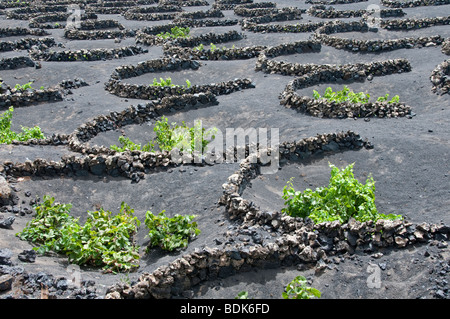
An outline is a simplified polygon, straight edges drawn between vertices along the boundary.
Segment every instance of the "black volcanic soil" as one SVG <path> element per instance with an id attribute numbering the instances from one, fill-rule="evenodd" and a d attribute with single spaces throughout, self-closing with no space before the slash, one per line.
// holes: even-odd
<path id="1" fill-rule="evenodd" d="M 124 81 L 128 83 L 149 84 L 156 78 L 170 76 L 177 85 L 188 79 L 194 84 L 206 84 L 238 78 L 251 78 L 256 87 L 218 97 L 218 105 L 168 115 L 169 123 L 185 121 L 189 125 L 201 118 L 204 127 L 216 127 L 225 132 L 225 128 L 279 128 L 280 141 L 292 141 L 322 133 L 353 130 L 374 144 L 374 148 L 315 157 L 307 161 L 283 163 L 278 173 L 257 177 L 242 195 L 266 210 L 279 210 L 283 207 L 282 190 L 291 176 L 298 191 L 327 185 L 330 173 L 329 162 L 341 167 L 355 162 L 355 176 L 362 182 L 371 173 L 376 181 L 376 201 L 379 212 L 401 214 L 411 221 L 450 224 L 449 206 L 450 202 L 450 96 L 432 94 L 429 77 L 433 69 L 449 57 L 441 53 L 441 46 L 398 50 L 376 54 L 357 54 L 322 45 L 321 52 L 280 56 L 275 59 L 292 62 L 324 64 L 342 64 L 404 58 L 411 62 L 412 72 L 374 78 L 370 81 L 347 84 L 355 91 L 364 91 L 374 96 L 398 94 L 416 115 L 411 118 L 331 119 L 314 118 L 286 108 L 279 103 L 278 96 L 293 77 L 274 74 L 265 74 L 254 70 L 256 59 L 229 61 L 201 61 L 202 65 L 198 70 L 147 74 Z M 49 195 L 64 203 L 73 203 L 72 214 L 84 218 L 87 211 L 99 206 L 116 212 L 123 200 L 133 208 L 136 216 L 143 222 L 147 210 L 157 213 L 165 209 L 168 214 L 196 214 L 201 234 L 184 251 L 169 254 L 158 250 L 145 254 L 145 227 L 141 227 L 137 237 L 142 253 L 139 270 L 129 274 L 103 274 L 100 270 L 82 267 L 82 280 L 94 280 L 100 293 L 116 282 L 127 280 L 132 282 L 145 272 L 150 272 L 184 254 L 205 246 L 216 247 L 215 239 L 221 237 L 235 222 L 229 220 L 218 200 L 222 194 L 221 185 L 238 169 L 239 163 L 225 164 L 204 167 L 182 166 L 149 173 L 138 183 L 131 183 L 130 179 L 107 176 L 64 177 L 58 178 L 30 177 L 16 184 L 21 205 L 29 206 L 29 199 Z M 380 255 L 357 253 L 350 256 L 336 257 L 330 265 L 321 272 L 300 267 L 254 270 L 215 281 L 200 283 L 194 290 L 194 298 L 234 298 L 241 290 L 247 290 L 252 298 L 280 298 L 285 286 L 297 275 L 305 275 L 312 286 L 320 290 L 325 299 L 385 299 L 448 298 L 448 278 L 449 248 L 425 242 L 402 249 L 383 249 Z M 147 53 L 120 59 L 91 62 L 42 62 L 42 69 L 26 68 L 2 71 L 0 77 L 11 86 L 35 80 L 35 87 L 55 85 L 65 79 L 82 78 L 90 85 L 76 89 L 62 101 L 15 108 L 13 120 L 14 127 L 39 125 L 45 134 L 62 133 L 69 134 L 94 116 L 124 109 L 145 101 L 117 97 L 105 90 L 104 86 L 115 67 L 162 57 L 162 48 L 154 46 Z M 0 248 L 10 248 L 13 253 L 12 261 L 31 273 L 43 271 L 58 276 L 67 276 L 68 259 L 54 256 L 37 256 L 35 263 L 23 263 L 16 257 L 20 252 L 33 246 L 15 236 L 33 216 L 16 216 L 12 229 L 0 229 Z M 225 46 L 274 45 L 308 39 L 311 33 L 283 33 L 263 34 L 244 31 L 238 25 L 230 27 L 200 28 L 191 29 L 193 34 L 234 30 L 246 34 L 247 38 Z M 0 161 L 22 162 L 27 159 L 41 158 L 59 160 L 62 155 L 74 153 L 64 146 L 24 146 L 0 145 Z M 109 40 L 69 41 L 63 37 L 63 30 L 49 30 L 55 40 L 64 44 L 66 49 L 95 48 L 110 48 L 136 44 L 133 38 L 126 38 L 119 43 Z M 152 123 L 124 126 L 124 134 L 140 144 L 152 136 Z M 409 17 L 435 17 L 449 11 L 450 5 L 403 9 Z M 119 15 L 99 15 L 99 19 L 116 19 L 128 29 L 167 23 L 170 21 L 147 22 L 126 20 Z M 109 131 L 94 138 L 88 143 L 108 146 L 117 142 L 120 131 Z M 367 269 L 371 263 L 381 268 L 381 288 L 369 288 L 367 281 L 370 274 Z M 450 37 L 450 28 L 441 26 L 421 30 L 417 34 Z M 323 83 L 297 92 L 310 97 L 313 89 L 323 92 L 327 85 L 339 90 L 344 83 Z M 0 14 L 0 27 L 27 26 L 27 21 L 9 20 Z M 334 7 L 339 10 L 363 9 L 379 0 Z M 310 6 L 302 1 L 277 1 L 277 7 L 296 6 L 306 9 Z M 337 36 L 367 40 L 372 33 L 360 34 L 353 32 Z M 415 31 L 389 33 L 389 38 L 417 35 Z M 26 51 L 0 53 L 0 57 L 26 56 Z M 304 15 L 302 22 L 324 20 Z M 224 11 L 227 18 L 239 18 L 230 11 Z M 191 7 L 184 10 L 204 10 L 208 7 Z M 12 215 L 12 213 L 0 213 L 0 218 Z M 385 31 L 380 33 L 378 39 L 386 36 Z"/>

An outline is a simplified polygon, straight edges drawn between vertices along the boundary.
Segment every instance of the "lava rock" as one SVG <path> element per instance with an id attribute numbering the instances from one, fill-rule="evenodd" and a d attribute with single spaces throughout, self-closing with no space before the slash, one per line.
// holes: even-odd
<path id="1" fill-rule="evenodd" d="M 12 255 L 12 251 L 10 249 L 6 248 L 2 248 L 1 250 L 0 248 L 0 265 L 3 265 L 12 266 L 12 263 L 10 259 Z"/>
<path id="2" fill-rule="evenodd" d="M 8 216 L 7 218 L 0 220 L 0 228 L 9 229 L 11 229 L 13 224 L 15 220 L 15 217 L 13 216 Z"/>
<path id="3" fill-rule="evenodd" d="M 31 249 L 29 250 L 25 250 L 21 253 L 18 255 L 18 259 L 24 262 L 34 263 L 36 258 L 36 251 L 35 251 Z"/>

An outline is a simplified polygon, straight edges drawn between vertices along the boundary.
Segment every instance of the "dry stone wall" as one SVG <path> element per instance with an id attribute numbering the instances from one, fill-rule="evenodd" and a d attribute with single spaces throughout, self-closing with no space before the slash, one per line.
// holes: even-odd
<path id="1" fill-rule="evenodd" d="M 387 117 L 403 117 L 411 114 L 411 107 L 402 103 L 377 102 L 361 103 L 342 102 L 338 103 L 328 101 L 324 99 L 320 100 L 316 100 L 308 97 L 292 94 L 281 100 L 281 104 L 289 108 L 295 109 L 305 114 L 321 118 L 361 118 L 376 117 L 380 118 Z"/>
<path id="2" fill-rule="evenodd" d="M 218 34 L 211 32 L 197 36 L 188 37 L 188 38 L 165 39 L 161 37 L 154 35 L 145 33 L 138 31 L 136 38 L 136 43 L 150 46 L 157 45 L 162 45 L 168 43 L 173 46 L 190 47 L 199 46 L 197 45 L 204 44 L 208 45 L 211 43 L 215 43 L 215 44 L 239 40 L 243 38 L 245 35 L 234 30 L 232 30 L 225 33 Z"/>
<path id="3" fill-rule="evenodd" d="M 16 27 L 12 28 L 11 27 L 7 27 L 5 28 L 0 28 L 0 38 L 3 37 L 8 37 L 17 36 L 28 35 L 45 36 L 50 34 L 46 31 L 42 29 L 32 29 L 20 27 Z"/>
<path id="4" fill-rule="evenodd" d="M 387 6 L 385 7 L 400 8 L 409 8 L 423 6 L 432 6 L 445 5 L 450 3 L 450 0 L 415 0 L 409 1 L 387 0 L 381 0 L 382 5 Z"/>
<path id="5" fill-rule="evenodd" d="M 12 106 L 17 107 L 27 106 L 43 102 L 59 101 L 63 99 L 66 94 L 70 92 L 66 91 L 69 89 L 77 88 L 88 85 L 83 79 L 77 79 L 71 80 L 65 80 L 56 86 L 42 89 L 36 89 L 32 88 L 24 89 L 11 87 L 0 80 L 0 107 L 8 107 Z"/>
<path id="6" fill-rule="evenodd" d="M 96 30 L 84 31 L 76 29 L 65 29 L 64 33 L 64 37 L 68 39 L 75 40 L 89 40 L 106 39 L 110 39 L 130 37 L 134 37 L 136 34 L 136 30 Z"/>
<path id="7" fill-rule="evenodd" d="M 16 69 L 24 67 L 34 67 L 36 66 L 35 62 L 28 57 L 24 57 L 20 56 L 22 57 L 4 58 L 0 59 L 0 70 L 7 70 Z"/>
<path id="8" fill-rule="evenodd" d="M 430 76 L 430 80 L 432 83 L 432 92 L 442 95 L 448 93 L 450 93 L 450 59 L 448 59 L 443 62 L 436 67 L 432 72 Z"/>
<path id="9" fill-rule="evenodd" d="M 298 89 L 310 86 L 322 82 L 341 80 L 363 80 L 370 75 L 377 76 L 410 71 L 411 67 L 408 61 L 404 59 L 399 59 L 376 62 L 339 65 L 340 66 L 327 64 L 323 65 L 311 64 L 290 63 L 282 61 L 269 60 L 264 54 L 260 54 L 256 63 L 255 70 L 267 73 L 279 74 L 291 76 L 300 76 L 295 81 L 294 86 Z"/>
<path id="10" fill-rule="evenodd" d="M 82 61 L 95 61 L 104 60 L 117 59 L 129 56 L 133 56 L 138 54 L 142 54 L 148 52 L 148 50 L 137 46 L 129 46 L 125 47 L 111 49 L 92 49 L 70 50 L 57 51 L 51 52 L 52 51 L 32 50 L 30 51 L 30 55 L 34 60 L 49 61 L 67 62 Z"/>
<path id="11" fill-rule="evenodd" d="M 291 24 L 262 24 L 251 22 L 247 19 L 243 19 L 240 23 L 243 30 L 254 32 L 267 33 L 301 33 L 312 32 L 325 25 L 325 22 L 304 23 L 300 24 L 301 23 Z"/>
<path id="12" fill-rule="evenodd" d="M 446 38 L 448 39 L 445 39 L 442 45 L 442 52 L 447 55 L 450 55 L 450 38 Z"/>
<path id="13" fill-rule="evenodd" d="M 437 46 L 442 44 L 444 40 L 441 36 L 417 37 L 411 37 L 398 39 L 378 40 L 360 40 L 335 37 L 323 34 L 315 34 L 316 38 L 323 44 L 339 49 L 355 52 L 366 53 L 374 52 L 389 51 L 408 48 L 406 49 L 421 47 Z"/>
<path id="14" fill-rule="evenodd" d="M 42 49 L 46 49 L 56 45 L 55 39 L 50 37 L 44 38 L 23 38 L 18 40 L 12 41 L 0 41 L 0 52 L 19 50 L 30 50 L 33 46 L 37 46 Z"/>
<path id="15" fill-rule="evenodd" d="M 267 46 L 256 46 L 237 48 L 227 48 L 209 49 L 205 49 L 201 50 L 197 49 L 179 47 L 168 45 L 164 45 L 163 48 L 166 55 L 176 58 L 181 59 L 206 60 L 234 60 L 249 59 L 257 57 Z"/>
<path id="16" fill-rule="evenodd" d="M 440 25 L 450 25 L 450 16 L 445 17 L 423 18 L 417 19 L 413 18 L 401 19 L 381 20 L 380 27 L 389 30 L 407 30 L 423 28 L 435 26 Z"/>

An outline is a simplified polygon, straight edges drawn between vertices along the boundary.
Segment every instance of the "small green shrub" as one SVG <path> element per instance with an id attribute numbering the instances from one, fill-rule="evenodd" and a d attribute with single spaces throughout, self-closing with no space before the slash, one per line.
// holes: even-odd
<path id="1" fill-rule="evenodd" d="M 170 32 L 160 33 L 156 35 L 164 39 L 172 38 L 170 39 L 182 38 L 186 38 L 188 37 L 190 32 L 190 28 L 188 27 L 180 27 L 176 26 L 170 29 L 172 30 Z"/>
<path id="2" fill-rule="evenodd" d="M 309 217 L 316 223 L 337 220 L 342 223 L 347 222 L 351 216 L 361 222 L 371 220 L 375 221 L 379 219 L 397 219 L 402 218 L 401 215 L 385 214 L 378 213 L 375 203 L 375 183 L 371 175 L 364 184 L 360 183 L 353 175 L 353 164 L 348 165 L 347 167 L 341 170 L 329 163 L 331 170 L 331 176 L 328 188 L 324 187 L 320 187 L 315 190 L 307 189 L 302 193 L 293 189 L 292 178 L 284 188 L 282 197 L 285 201 L 285 206 L 282 210 L 282 212 L 292 216 L 305 218 Z"/>
<path id="3" fill-rule="evenodd" d="M 243 291 L 239 292 L 237 296 L 233 299 L 249 299 L 248 296 L 248 292 L 246 291 Z"/>
<path id="4" fill-rule="evenodd" d="M 156 134 L 156 139 L 142 146 L 131 141 L 123 136 L 119 137 L 119 141 L 122 146 L 111 145 L 110 148 L 116 151 L 121 152 L 128 150 L 137 150 L 154 152 L 157 145 L 161 151 L 171 151 L 174 147 L 178 147 L 182 151 L 192 152 L 195 148 L 196 136 L 201 136 L 201 143 L 202 153 L 206 148 L 208 143 L 215 138 L 215 133 L 217 129 L 215 128 L 207 130 L 201 126 L 201 122 L 196 122 L 193 127 L 188 127 L 183 120 L 182 125 L 174 123 L 169 124 L 167 117 L 162 116 L 161 120 L 157 121 L 154 127 L 154 131 Z"/>
<path id="5" fill-rule="evenodd" d="M 129 271 L 138 267 L 137 261 L 139 260 L 138 247 L 134 245 L 132 239 L 140 224 L 139 220 L 133 216 L 134 211 L 126 204 L 122 203 L 120 212 L 113 217 L 111 212 L 102 209 L 92 212 L 88 212 L 88 217 L 84 225 L 79 224 L 79 218 L 74 218 L 69 215 L 72 205 L 56 203 L 54 197 L 44 196 L 43 203 L 35 207 L 36 215 L 17 236 L 25 240 L 41 245 L 33 248 L 42 254 L 53 251 L 67 255 L 70 262 L 81 265 L 103 266 L 104 270 L 109 272 L 116 271 Z"/>
<path id="6" fill-rule="evenodd" d="M 172 83 L 172 81 L 170 77 L 165 78 L 167 79 L 160 78 L 160 82 L 158 82 L 156 78 L 153 79 L 153 83 L 149 85 L 151 86 L 166 87 L 182 87 L 184 88 L 185 86 L 176 85 Z M 191 82 L 188 80 L 186 80 L 186 88 L 190 88 L 191 86 Z"/>
<path id="7" fill-rule="evenodd" d="M 22 85 L 18 84 L 16 84 L 14 88 L 17 90 L 19 90 L 23 91 L 27 89 L 33 89 L 31 85 L 34 82 L 29 82 Z"/>
<path id="8" fill-rule="evenodd" d="M 321 292 L 314 288 L 307 286 L 307 281 L 305 277 L 301 276 L 298 276 L 288 284 L 285 289 L 285 292 L 281 293 L 284 299 L 310 299 L 315 297 L 320 298 L 321 296 Z"/>
<path id="9" fill-rule="evenodd" d="M 199 45 L 193 48 L 195 49 L 193 50 L 202 51 L 204 50 L 204 45 L 202 44 Z"/>
<path id="10" fill-rule="evenodd" d="M 119 142 L 122 146 L 120 147 L 115 145 L 111 145 L 110 148 L 118 152 L 131 151 L 139 150 L 140 151 L 149 152 L 154 151 L 154 143 L 153 145 L 151 141 L 143 146 L 140 145 L 142 144 L 137 144 L 131 141 L 128 137 L 120 136 L 119 138 Z"/>
<path id="11" fill-rule="evenodd" d="M 183 248 L 187 247 L 189 239 L 200 234 L 200 231 L 197 227 L 197 223 L 192 221 L 195 217 L 195 215 L 186 215 L 184 216 L 176 214 L 174 217 L 170 218 L 165 215 L 165 210 L 157 215 L 153 215 L 151 211 L 147 211 L 144 223 L 149 230 L 149 235 L 150 241 L 149 248 L 157 246 L 165 250 L 172 251 L 179 248 Z"/>
<path id="12" fill-rule="evenodd" d="M 384 95 L 386 96 L 379 97 L 377 98 L 377 102 L 385 102 L 387 101 L 389 103 L 399 103 L 399 95 L 395 95 L 390 101 L 389 98 L 389 94 Z"/>
<path id="13" fill-rule="evenodd" d="M 227 48 L 224 46 L 222 48 L 218 48 L 214 43 L 210 43 L 210 51 L 213 52 L 217 50 L 219 50 L 223 51 Z M 194 46 L 194 50 L 201 51 L 205 51 L 204 46 L 205 45 L 201 44 L 195 47 Z M 233 50 L 235 48 L 234 44 L 233 46 Z"/>
<path id="14" fill-rule="evenodd" d="M 11 125 L 14 108 L 11 106 L 8 110 L 1 114 L 0 115 L 0 143 L 4 143 L 9 144 L 13 141 L 25 141 L 31 139 L 44 139 L 45 137 L 41 130 L 39 126 L 36 126 L 32 128 L 25 127 L 21 127 L 22 132 L 18 133 L 11 130 Z"/>
<path id="15" fill-rule="evenodd" d="M 315 100 L 321 99 L 325 99 L 331 102 L 335 102 L 342 103 L 340 102 L 363 103 L 369 103 L 370 95 L 363 92 L 356 93 L 351 90 L 346 86 L 342 90 L 334 92 L 331 87 L 327 87 L 322 97 L 316 90 L 313 90 L 313 96 Z M 377 99 L 378 102 L 398 103 L 399 101 L 399 96 L 395 95 L 390 101 L 388 100 L 389 94 L 386 95 Z"/>

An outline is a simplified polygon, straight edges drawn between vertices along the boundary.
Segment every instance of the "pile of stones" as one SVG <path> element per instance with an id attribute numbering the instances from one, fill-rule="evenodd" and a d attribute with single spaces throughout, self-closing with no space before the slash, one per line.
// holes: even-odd
<path id="1" fill-rule="evenodd" d="M 8 27 L 4 28 L 0 28 L 0 37 L 10 37 L 15 36 L 30 35 L 43 36 L 48 35 L 50 34 L 46 31 L 42 29 L 32 29 L 20 27 L 16 27 L 12 28 L 11 27 Z"/>
<path id="2" fill-rule="evenodd" d="M 398 9 L 381 9 L 380 12 L 380 16 L 381 18 L 396 17 L 401 17 L 407 14 L 400 8 Z"/>
<path id="3" fill-rule="evenodd" d="M 416 37 L 403 38 L 399 39 L 375 40 L 365 40 L 349 39 L 331 36 L 323 34 L 315 34 L 315 36 L 322 44 L 331 46 L 337 49 L 341 49 L 353 52 L 366 53 L 374 52 L 389 51 L 408 48 L 406 49 L 421 47 L 437 46 L 443 43 L 444 39 L 440 36 Z"/>
<path id="4" fill-rule="evenodd" d="M 211 10 L 203 11 L 183 12 L 179 13 L 175 18 L 174 20 L 181 19 L 196 19 L 217 18 L 221 18 L 225 17 L 221 10 L 213 9 L 209 9 Z"/>
<path id="5" fill-rule="evenodd" d="M 383 6 L 395 8 L 409 8 L 421 6 L 432 6 L 445 5 L 450 3 L 450 0 L 416 0 L 408 1 L 388 0 L 381 0 L 381 3 Z"/>
<path id="6" fill-rule="evenodd" d="M 430 81 L 433 83 L 432 92 L 442 95 L 448 93 L 450 93 L 450 59 L 448 59 L 443 62 L 436 67 L 432 72 L 430 76 Z"/>
<path id="7" fill-rule="evenodd" d="M 327 19 L 352 18 L 357 17 L 363 17 L 373 14 L 369 11 L 364 9 L 356 10 L 336 10 L 334 7 L 322 5 L 312 5 L 307 11 L 308 14 L 315 17 Z M 393 17 L 400 17 L 405 15 L 405 12 L 401 9 L 380 9 L 380 18 Z"/>
<path id="8" fill-rule="evenodd" d="M 55 38 L 49 37 L 44 38 L 22 38 L 18 40 L 12 41 L 0 41 L 0 52 L 19 50 L 28 50 L 35 46 L 42 50 L 44 50 L 49 47 L 56 46 Z"/>
<path id="9" fill-rule="evenodd" d="M 236 19 L 223 19 L 219 20 L 205 19 L 193 19 L 177 17 L 172 21 L 175 23 L 179 26 L 189 27 L 196 28 L 207 27 L 226 26 L 230 26 L 237 25 L 239 21 Z"/>
<path id="10" fill-rule="evenodd" d="M 17 265 L 11 260 L 13 252 L 5 247 L 0 250 L 0 293 L 2 293 L 2 299 L 98 299 L 103 298 L 104 291 L 97 291 L 97 284 L 92 280 L 78 282 L 73 278 L 69 278 L 62 276 L 55 276 L 45 272 L 31 273 L 24 270 L 23 266 Z M 17 256 L 21 262 L 28 263 L 35 263 L 36 253 L 34 250 L 25 250 Z"/>
<path id="11" fill-rule="evenodd" d="M 110 28 L 117 28 L 124 31 L 125 27 L 123 25 L 116 20 L 109 19 L 103 20 L 92 19 L 88 20 L 80 21 L 80 28 L 78 29 L 85 30 L 105 29 Z"/>
<path id="12" fill-rule="evenodd" d="M 440 25 L 446 25 L 450 24 L 450 16 L 445 17 L 423 18 L 416 19 L 414 18 L 402 19 L 380 20 L 380 27 L 389 30 L 404 30 L 419 29 Z"/>
<path id="13" fill-rule="evenodd" d="M 243 38 L 245 35 L 234 30 L 232 30 L 221 34 L 218 34 L 211 32 L 197 36 L 188 37 L 188 38 L 165 39 L 156 35 L 149 34 L 142 32 L 138 31 L 136 38 L 136 43 L 150 46 L 155 45 L 163 45 L 169 42 L 171 46 L 190 47 L 199 46 L 197 45 L 204 44 L 208 45 L 211 43 L 221 43 L 239 40 Z"/>
<path id="14" fill-rule="evenodd" d="M 325 25 L 325 22 L 315 22 L 298 24 L 262 24 L 251 22 L 247 19 L 243 19 L 240 23 L 243 30 L 254 32 L 269 33 L 303 33 L 312 32 Z"/>
<path id="15" fill-rule="evenodd" d="M 179 6 L 167 5 L 162 6 L 158 5 L 159 6 L 143 7 L 135 7 L 130 9 L 123 13 L 124 18 L 128 20 L 149 20 L 168 19 L 172 19 L 176 17 L 176 13 L 183 11 Z"/>
<path id="16" fill-rule="evenodd" d="M 44 89 L 38 89 L 30 88 L 26 89 L 16 88 L 12 88 L 4 83 L 0 80 L 0 107 L 8 107 L 12 106 L 17 107 L 32 105 L 41 102 L 58 101 L 63 100 L 64 96 L 71 93 L 70 89 L 74 89 L 88 85 L 83 79 L 76 79 L 72 80 L 64 80 L 56 86 Z M 62 144 L 61 139 L 52 137 L 47 139 L 37 140 L 32 139 L 29 143 L 34 144 L 49 145 L 47 144 L 57 145 Z"/>
<path id="17" fill-rule="evenodd" d="M 344 32 L 366 32 L 370 31 L 370 29 L 367 23 L 363 21 L 356 21 L 346 22 L 338 20 L 335 21 L 331 21 L 325 24 L 321 27 L 317 29 L 316 33 L 321 34 L 346 33 Z"/>
<path id="18" fill-rule="evenodd" d="M 162 33 L 171 32 L 171 29 L 177 27 L 182 27 L 186 28 L 187 27 L 191 28 L 200 27 L 223 26 L 229 26 L 238 24 L 238 20 L 232 20 L 228 19 L 220 20 L 212 20 L 208 19 L 204 20 L 204 19 L 200 20 L 186 19 L 177 19 L 170 23 L 159 25 L 149 26 L 143 27 L 139 29 L 139 33 L 144 34 L 151 35 L 155 36 Z M 162 44 L 166 42 L 161 41 L 157 41 L 156 39 L 152 41 L 153 38 L 149 38 L 149 43 L 153 42 Z"/>
<path id="19" fill-rule="evenodd" d="M 30 4 L 26 2 L 16 2 L 10 1 L 8 2 L 1 2 L 0 5 L 0 9 L 13 8 L 22 7 L 26 7 Z"/>
<path id="20" fill-rule="evenodd" d="M 13 189 L 11 188 L 6 176 L 5 176 L 4 172 L 0 172 L 0 207 L 3 207 L 9 205 L 16 205 L 18 202 L 18 197 L 15 193 Z M 9 221 L 2 221 L 2 228 L 9 228 L 15 220 L 11 220 Z"/>
<path id="21" fill-rule="evenodd" d="M 160 5 L 175 5 L 183 7 L 202 6 L 209 6 L 209 3 L 205 0 L 161 0 L 157 3 Z"/>
<path id="22" fill-rule="evenodd" d="M 53 13 L 49 14 L 45 14 L 34 17 L 29 20 L 29 28 L 42 28 L 46 29 L 61 28 L 65 27 L 65 23 L 71 14 L 65 13 Z M 97 15 L 92 13 L 85 13 L 80 15 L 80 21 L 97 19 Z"/>
<path id="23" fill-rule="evenodd" d="M 64 33 L 64 37 L 68 39 L 75 40 L 87 40 L 108 39 L 112 39 L 129 37 L 133 37 L 137 34 L 135 30 L 96 30 L 84 31 L 76 29 L 71 28 L 69 29 L 65 29 Z"/>
<path id="24" fill-rule="evenodd" d="M 120 1 L 122 0 L 116 1 L 96 1 L 92 0 L 89 4 L 89 7 L 102 7 L 106 8 L 111 7 L 133 7 L 139 5 L 149 5 L 157 3 L 159 1 L 151 0 L 138 0 L 134 1 L 130 0 Z"/>
<path id="25" fill-rule="evenodd" d="M 297 8 L 292 7 L 276 8 L 276 3 L 266 2 L 258 3 L 239 5 L 234 8 L 234 13 L 239 16 L 250 18 L 253 17 L 257 17 L 275 15 L 273 16 L 280 15 L 284 15 L 286 20 L 300 19 L 301 17 L 302 10 Z"/>
<path id="26" fill-rule="evenodd" d="M 140 99 L 159 99 L 165 97 L 176 95 L 205 93 L 210 92 L 216 95 L 223 95 L 246 89 L 255 87 L 250 79 L 237 79 L 202 85 L 193 85 L 189 87 L 179 86 L 174 86 L 172 87 L 168 86 L 138 85 L 123 83 L 121 81 L 111 80 L 105 84 L 105 89 L 111 93 L 121 97 Z"/>
<path id="27" fill-rule="evenodd" d="M 303 96 L 292 94 L 282 99 L 280 103 L 286 107 L 295 109 L 305 114 L 321 118 L 361 118 L 376 117 L 380 118 L 387 117 L 403 117 L 411 114 L 411 107 L 402 103 L 376 102 L 361 103 L 341 102 L 331 102 L 325 99 L 318 100 Z"/>
<path id="28" fill-rule="evenodd" d="M 205 60 L 235 60 L 250 59 L 259 56 L 260 52 L 267 48 L 265 46 L 256 46 L 237 48 L 227 48 L 209 49 L 197 50 L 199 49 L 185 48 L 168 45 L 163 45 L 164 54 L 175 58 L 182 59 Z"/>
<path id="29" fill-rule="evenodd" d="M 64 80 L 59 83 L 59 86 L 64 89 L 74 89 L 86 86 L 90 85 L 89 84 L 81 78 L 76 78 L 74 79 L 68 79 Z"/>
<path id="30" fill-rule="evenodd" d="M 174 9 L 170 9 L 170 11 L 163 12 L 147 13 L 134 12 L 130 10 L 123 14 L 126 19 L 130 20 L 149 21 L 170 20 L 174 20 L 178 18 L 187 19 L 200 19 L 216 17 L 214 18 L 220 18 L 224 17 L 223 13 L 219 10 L 215 9 L 211 9 L 206 11 L 201 11 L 185 12 L 180 10 L 182 9 L 178 7 L 174 7 Z M 147 8 L 152 8 L 151 6 Z M 145 7 L 141 9 L 146 9 Z"/>
<path id="31" fill-rule="evenodd" d="M 190 69 L 197 70 L 201 65 L 199 62 L 191 60 L 187 60 L 171 58 L 167 57 L 168 58 L 153 59 L 141 62 L 136 65 L 123 65 L 116 68 L 111 75 L 109 79 L 116 80 L 120 80 L 124 79 L 138 76 L 146 73 L 159 72 L 173 71 Z"/>
<path id="32" fill-rule="evenodd" d="M 247 17 L 263 15 L 269 14 L 274 11 L 273 8 L 276 8 L 277 4 L 273 2 L 261 2 L 259 3 L 254 3 L 242 4 L 236 5 L 233 9 L 234 13 L 240 16 Z M 270 10 L 259 10 L 253 11 L 250 9 L 266 9 L 268 8 Z"/>
<path id="33" fill-rule="evenodd" d="M 9 87 L 2 83 L 0 93 L 0 107 L 8 107 L 12 106 L 17 107 L 30 105 L 35 104 L 41 102 L 58 101 L 63 99 L 63 95 L 58 87 L 49 88 L 42 90 L 29 89 L 23 90 L 18 89 Z"/>
<path id="34" fill-rule="evenodd" d="M 147 53 L 149 51 L 141 47 L 135 46 L 127 46 L 125 47 L 109 49 L 88 49 L 55 51 L 30 50 L 30 55 L 34 60 L 51 61 L 65 62 L 72 61 L 96 61 L 103 60 L 118 59 L 129 56 L 133 56 L 139 54 Z"/>
<path id="35" fill-rule="evenodd" d="M 269 47 L 262 52 L 263 56 L 259 56 L 263 61 L 264 57 L 271 57 L 269 58 L 277 57 L 283 55 L 287 55 L 299 53 L 303 53 L 320 52 L 321 50 L 321 46 L 320 42 L 313 40 L 304 40 L 290 43 L 285 43 L 275 46 Z M 259 71 L 260 67 L 255 68 Z"/>
<path id="36" fill-rule="evenodd" d="M 244 18 L 250 23 L 254 23 L 258 24 L 275 22 L 277 21 L 281 21 L 298 20 L 302 19 L 301 14 L 306 12 L 306 10 L 295 8 L 285 8 L 278 9 L 273 9 L 271 13 L 260 15 L 256 14 L 249 17 Z M 262 9 L 247 9 L 251 11 L 254 10 L 264 10 Z"/>
<path id="37" fill-rule="evenodd" d="M 8 19 L 23 20 L 29 20 L 32 18 L 45 15 L 47 13 L 58 13 L 62 14 L 67 12 L 67 6 L 63 5 L 49 5 L 47 6 L 32 6 L 20 8 L 12 10 L 6 12 L 6 16 Z M 66 13 L 66 19 L 68 16 Z"/>
<path id="38" fill-rule="evenodd" d="M 26 67 L 36 67 L 36 63 L 28 57 L 26 56 L 19 56 L 21 57 L 5 58 L 0 59 L 0 70 L 8 70 L 21 68 Z"/>
<path id="39" fill-rule="evenodd" d="M 450 55 L 450 38 L 446 38 L 442 44 L 442 48 L 441 50 L 444 54 L 449 55 Z"/>
<path id="40" fill-rule="evenodd" d="M 343 4 L 347 4 L 354 3 L 365 2 L 369 0 L 329 0 L 331 1 L 323 0 L 306 0 L 305 3 L 308 4 L 330 5 Z"/>
<path id="41" fill-rule="evenodd" d="M 212 8 L 222 10 L 233 10 L 237 5 L 248 4 L 253 3 L 253 0 L 215 0 L 212 6 Z"/>
<path id="42" fill-rule="evenodd" d="M 135 3 L 128 7 L 116 6 L 101 7 L 97 6 L 90 6 L 85 9 L 85 13 L 92 14 L 122 14 L 134 7 Z"/>
<path id="43" fill-rule="evenodd" d="M 407 60 L 403 59 L 388 60 L 379 62 L 363 63 L 340 65 L 339 66 L 327 64 L 321 65 L 308 63 L 310 64 L 291 63 L 282 61 L 271 60 L 267 58 L 265 54 L 260 54 L 257 60 L 255 67 L 255 71 L 261 71 L 265 73 L 286 75 L 291 76 L 300 76 L 295 81 L 296 89 L 307 87 L 322 82 L 334 82 L 338 80 L 364 80 L 368 75 L 378 76 L 402 72 L 407 72 L 411 70 L 411 66 Z"/>
<path id="44" fill-rule="evenodd" d="M 336 10 L 332 7 L 328 7 L 324 5 L 312 5 L 307 11 L 308 14 L 312 16 L 320 18 L 333 19 L 344 18 L 361 17 L 367 13 L 367 11 L 363 9 L 357 10 Z"/>

